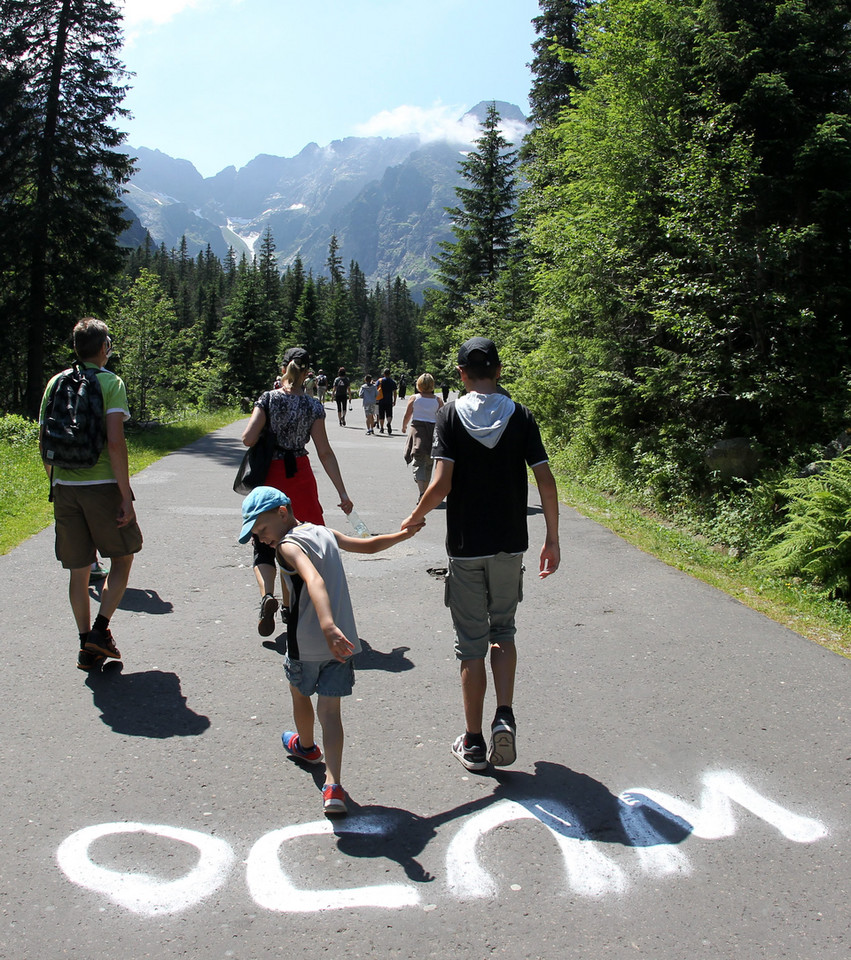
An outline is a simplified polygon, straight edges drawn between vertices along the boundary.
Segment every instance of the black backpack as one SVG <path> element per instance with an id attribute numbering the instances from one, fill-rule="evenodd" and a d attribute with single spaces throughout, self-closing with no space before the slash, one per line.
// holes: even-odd
<path id="1" fill-rule="evenodd" d="M 85 368 L 81 362 L 75 361 L 73 367 L 62 372 L 55 380 L 47 400 L 40 436 L 41 457 L 47 466 L 74 469 L 91 468 L 97 463 L 103 449 L 105 440 L 105 423 L 103 393 L 96 370 Z"/>

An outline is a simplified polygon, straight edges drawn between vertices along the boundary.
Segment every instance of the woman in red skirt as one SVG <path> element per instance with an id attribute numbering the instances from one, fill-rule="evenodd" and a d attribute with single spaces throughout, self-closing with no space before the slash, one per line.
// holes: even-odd
<path id="1" fill-rule="evenodd" d="M 353 505 L 347 494 L 336 457 L 326 435 L 324 405 L 304 392 L 304 383 L 310 373 L 310 357 L 303 348 L 295 347 L 287 350 L 282 363 L 282 385 L 280 389 L 264 392 L 257 401 L 241 439 L 246 447 L 254 446 L 266 426 L 275 436 L 276 446 L 265 484 L 283 491 L 290 498 L 294 515 L 299 521 L 325 525 L 316 482 L 305 445 L 312 439 L 318 458 L 341 498 L 339 505 L 345 514 L 351 513 Z M 274 595 L 276 572 L 275 550 L 254 538 L 254 571 L 261 593 L 261 603 L 257 629 L 262 637 L 273 634 L 278 602 Z M 282 580 L 283 601 L 282 618 L 286 624 L 288 612 L 288 596 Z"/>

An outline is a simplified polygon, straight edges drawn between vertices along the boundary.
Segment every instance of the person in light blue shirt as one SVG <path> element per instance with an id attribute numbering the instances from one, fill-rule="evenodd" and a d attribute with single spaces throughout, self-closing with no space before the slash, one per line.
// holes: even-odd
<path id="1" fill-rule="evenodd" d="M 359 395 L 363 402 L 363 407 L 366 423 L 366 435 L 374 435 L 375 415 L 378 388 L 371 376 L 366 375 L 363 383 L 359 389 Z"/>

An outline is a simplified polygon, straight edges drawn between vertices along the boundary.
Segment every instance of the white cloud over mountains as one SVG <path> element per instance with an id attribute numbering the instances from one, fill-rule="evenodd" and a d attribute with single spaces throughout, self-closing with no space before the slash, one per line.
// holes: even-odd
<path id="1" fill-rule="evenodd" d="M 393 137 L 408 135 L 418 135 L 423 142 L 446 141 L 466 145 L 470 145 L 481 136 L 481 129 L 476 118 L 465 113 L 468 108 L 437 103 L 428 108 L 406 105 L 382 111 L 363 123 L 355 126 L 354 135 L 366 137 L 370 136 Z M 517 145 L 525 132 L 518 124 L 504 120 L 500 127 L 507 139 Z"/>
<path id="2" fill-rule="evenodd" d="M 355 135 L 360 136 L 374 136 L 393 137 L 416 134 L 425 142 L 447 140 L 470 144 L 477 137 L 478 125 L 474 117 L 462 117 L 466 108 L 435 103 L 430 109 L 409 105 L 402 105 L 392 109 L 381 111 L 363 123 L 355 126 Z"/>

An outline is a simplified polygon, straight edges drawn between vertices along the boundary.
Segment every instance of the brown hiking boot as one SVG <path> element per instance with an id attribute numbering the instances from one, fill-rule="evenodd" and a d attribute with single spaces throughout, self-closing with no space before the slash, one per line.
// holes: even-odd
<path id="1" fill-rule="evenodd" d="M 89 634 L 84 646 L 85 651 L 105 657 L 120 659 L 121 655 L 116 647 L 110 630 L 108 628 L 104 631 L 92 629 Z"/>

